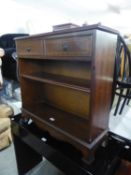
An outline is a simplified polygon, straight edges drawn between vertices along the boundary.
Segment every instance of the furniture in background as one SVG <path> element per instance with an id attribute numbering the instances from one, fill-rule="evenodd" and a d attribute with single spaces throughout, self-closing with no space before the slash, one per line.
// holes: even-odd
<path id="1" fill-rule="evenodd" d="M 79 27 L 78 25 L 71 23 L 65 23 L 67 24 L 62 24 L 53 26 L 53 31 L 56 31 L 68 29 Z"/>
<path id="2" fill-rule="evenodd" d="M 17 173 L 17 169 L 16 162 L 13 148 L 12 139 L 11 121 L 11 118 L 9 117 L 13 117 L 14 113 L 13 109 L 8 105 L 7 104 L 3 104 L 1 100 L 2 92 L 4 92 L 4 88 L 5 80 L 3 80 L 2 71 L 1 73 L 1 68 L 2 62 L 0 57 L 0 153 L 1 151 L 0 158 L 0 174 L 19 174 Z M 1 58 L 4 54 L 4 49 L 1 49 L 0 47 L 0 56 Z M 5 148 L 10 147 L 7 149 Z"/>
<path id="3" fill-rule="evenodd" d="M 14 115 L 21 113 L 21 95 L 18 78 L 17 63 L 17 59 L 15 42 L 14 38 L 18 37 L 27 36 L 28 36 L 28 34 L 20 33 L 8 33 L 10 34 L 5 34 L 0 37 L 0 47 L 3 48 L 5 53 L 4 56 L 0 56 L 2 57 L 2 65 L 1 67 L 2 71 L 3 87 L 1 88 L 0 95 L 0 102 L 9 105 L 13 109 Z"/>
<path id="4" fill-rule="evenodd" d="M 0 150 L 5 148 L 9 146 L 12 141 L 11 131 L 11 127 L 10 116 L 13 115 L 13 111 L 10 106 L 9 106 L 5 104 L 0 104 Z"/>
<path id="5" fill-rule="evenodd" d="M 12 141 L 11 132 L 11 127 L 10 124 L 11 126 L 10 118 L 9 118 L 12 114 L 13 116 L 13 112 L 11 108 L 12 107 L 7 106 L 9 105 L 4 104 L 0 104 L 0 150 L 5 148 L 10 145 L 11 141 Z M 1 64 L 2 66 L 1 58 L 4 54 L 4 50 L 0 48 L 0 89 L 2 89 L 3 85 L 3 78 L 1 72 Z"/>
<path id="6" fill-rule="evenodd" d="M 90 161 L 96 149 L 106 137 L 108 129 L 108 123 L 111 101 L 111 100 L 114 66 L 117 41 L 117 31 L 105 27 L 100 25 L 92 25 L 88 26 L 80 27 L 77 28 L 58 31 L 16 39 L 17 54 L 19 58 L 19 64 L 20 82 L 22 93 L 22 101 L 23 105 L 22 110 L 22 116 L 27 119 L 31 118 L 37 125 L 40 128 L 47 132 L 55 138 L 71 145 L 79 151 L 84 161 Z"/>
<path id="7" fill-rule="evenodd" d="M 17 80 L 17 62 L 15 54 L 16 53 L 16 49 L 15 42 L 14 38 L 24 36 L 28 36 L 28 34 L 18 33 L 11 33 L 9 34 L 5 34 L 0 37 L 0 47 L 4 49 L 5 53 L 5 54 L 2 58 L 2 71 L 3 77 L 9 79 L 13 80 Z"/>
<path id="8" fill-rule="evenodd" d="M 2 62 L 1 57 L 3 57 L 5 53 L 4 54 L 4 49 L 0 48 L 0 90 L 2 88 L 3 82 L 2 71 L 1 70 Z"/>
<path id="9" fill-rule="evenodd" d="M 116 57 L 115 71 L 114 80 L 114 96 L 117 95 L 118 97 L 118 98 L 114 114 L 115 115 L 117 114 L 119 107 L 120 109 L 119 114 L 122 114 L 123 109 L 126 103 L 128 105 L 131 98 L 131 55 L 129 50 L 123 38 L 119 35 L 118 38 L 117 52 Z M 122 105 L 121 102 L 121 100 L 123 100 Z M 120 107 L 120 103 L 121 105 Z"/>

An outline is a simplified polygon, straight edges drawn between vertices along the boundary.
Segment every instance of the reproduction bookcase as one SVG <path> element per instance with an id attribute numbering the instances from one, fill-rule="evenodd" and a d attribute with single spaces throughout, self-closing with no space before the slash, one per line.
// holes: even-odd
<path id="1" fill-rule="evenodd" d="M 23 117 L 29 117 L 41 128 L 46 131 L 52 136 L 60 140 L 68 143 L 72 145 L 81 152 L 83 158 L 87 160 L 89 156 L 103 140 L 107 133 L 112 91 L 113 75 L 117 41 L 117 32 L 113 30 L 100 25 L 88 25 L 90 26 L 79 27 L 72 29 L 58 31 L 42 34 L 19 38 L 16 38 L 16 44 L 18 59 L 19 73 L 22 96 L 22 113 Z"/>

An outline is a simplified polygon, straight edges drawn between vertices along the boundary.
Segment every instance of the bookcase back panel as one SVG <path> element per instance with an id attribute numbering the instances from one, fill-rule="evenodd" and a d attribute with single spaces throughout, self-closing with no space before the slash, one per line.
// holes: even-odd
<path id="1" fill-rule="evenodd" d="M 89 141 L 88 140 L 89 125 L 89 121 L 82 118 L 76 116 L 72 114 L 68 113 L 65 112 L 45 103 L 41 103 L 37 104 L 27 105 L 23 110 L 24 115 L 28 115 L 29 118 L 30 116 L 33 120 L 37 118 L 36 123 L 39 122 L 40 125 L 43 130 L 47 130 L 45 129 L 48 128 L 47 131 L 49 131 L 50 134 L 54 133 L 54 129 L 59 132 L 62 137 L 61 136 L 61 140 L 64 140 L 66 135 L 67 137 L 68 135 L 68 139 L 70 139 L 73 137 L 77 142 L 80 138 L 81 139 L 85 142 Z M 47 127 L 44 126 L 46 125 Z M 66 140 L 68 141 L 70 140 Z"/>
<path id="2" fill-rule="evenodd" d="M 19 62 L 20 72 L 23 72 L 21 73 L 30 75 L 32 74 L 35 75 L 35 73 L 37 73 L 42 72 L 51 74 L 56 75 L 68 77 L 71 77 L 86 80 L 90 80 L 91 78 L 91 64 L 90 62 L 86 62 L 76 61 L 77 62 L 71 61 L 62 61 L 44 60 L 31 60 L 21 59 Z"/>
<path id="3" fill-rule="evenodd" d="M 54 86 L 46 84 L 44 85 L 45 101 L 48 103 L 54 106 L 67 112 L 69 112 L 87 119 L 89 114 L 90 98 L 90 94 L 89 94 L 85 92 L 75 90 L 68 88 L 58 86 Z"/>
<path id="4" fill-rule="evenodd" d="M 25 106 L 29 106 L 33 104 L 46 103 L 51 105 L 66 112 L 69 112 L 76 115 L 86 119 L 88 119 L 89 114 L 90 100 L 90 94 L 85 92 L 72 89 L 55 85 L 45 84 L 47 83 L 36 82 L 34 85 L 34 81 L 24 78 L 22 78 L 22 83 L 23 81 L 22 88 L 22 95 L 24 99 L 23 101 L 23 105 Z M 30 97 L 31 95 L 31 99 Z"/>
<path id="5" fill-rule="evenodd" d="M 42 95 L 43 89 L 43 85 L 42 87 L 41 83 L 38 82 L 34 84 L 34 81 L 23 78 L 21 78 L 21 82 L 22 94 L 23 107 L 29 106 L 33 104 L 37 104 L 44 101 L 44 99 Z M 31 95 L 31 99 L 30 97 Z"/>

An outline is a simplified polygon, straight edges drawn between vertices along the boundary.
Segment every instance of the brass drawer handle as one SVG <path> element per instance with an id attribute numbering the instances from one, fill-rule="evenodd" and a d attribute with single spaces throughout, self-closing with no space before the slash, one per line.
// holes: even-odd
<path id="1" fill-rule="evenodd" d="M 26 48 L 26 51 L 29 52 L 31 51 L 31 48 Z"/>

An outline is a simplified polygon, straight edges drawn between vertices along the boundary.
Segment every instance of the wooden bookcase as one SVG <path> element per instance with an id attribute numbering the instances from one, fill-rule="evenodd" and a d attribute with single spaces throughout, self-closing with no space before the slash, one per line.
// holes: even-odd
<path id="1" fill-rule="evenodd" d="M 74 29 L 70 29 L 25 37 L 16 39 L 16 45 L 18 57 L 20 82 L 22 93 L 22 105 L 23 103 L 22 112 L 23 116 L 32 118 L 37 125 L 44 130 L 49 132 L 54 137 L 65 142 L 67 142 L 72 145 L 80 151 L 85 159 L 88 159 L 90 153 L 94 152 L 97 146 L 101 143 L 108 131 L 108 123 L 110 108 L 112 89 L 115 56 L 117 40 L 117 32 L 105 27 L 97 25 L 93 25 L 85 27 L 79 27 Z"/>

